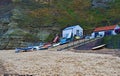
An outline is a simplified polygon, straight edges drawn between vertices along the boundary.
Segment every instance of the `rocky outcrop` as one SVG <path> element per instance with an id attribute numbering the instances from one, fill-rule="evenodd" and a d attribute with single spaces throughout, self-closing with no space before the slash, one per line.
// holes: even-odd
<path id="1" fill-rule="evenodd" d="M 24 36 L 4 36 L 0 38 L 0 50 L 7 49 L 14 49 L 20 47 L 27 47 L 28 45 L 32 45 L 32 43 L 27 41 L 26 42 Z"/>
<path id="2" fill-rule="evenodd" d="M 92 0 L 92 7 L 97 8 L 98 7 L 105 8 L 109 7 L 109 4 L 108 3 L 116 1 L 114 0 Z"/>
<path id="3" fill-rule="evenodd" d="M 91 3 L 90 1 L 92 1 L 93 8 L 97 8 L 100 7 L 104 8 L 109 7 L 109 2 L 114 2 L 114 0 L 90 0 L 84 4 L 85 3 L 76 5 L 77 4 L 73 2 L 73 5 L 72 2 L 73 0 L 70 1 L 66 7 L 66 4 L 64 8 L 63 4 L 64 6 L 64 1 L 57 1 L 48 6 L 49 5 L 39 3 L 39 1 L 43 3 L 47 3 L 46 2 L 45 0 L 36 0 L 39 4 L 37 4 L 33 1 L 35 0 L 2 0 L 0 2 L 0 42 L 0 49 L 6 49 L 18 47 L 23 47 L 28 46 L 29 43 L 36 41 L 36 39 L 42 40 L 43 41 L 47 40 L 52 41 L 52 39 L 56 33 L 61 32 L 60 30 L 64 28 L 65 27 L 72 25 L 79 24 L 87 30 L 85 30 L 88 35 L 88 29 L 86 29 L 90 27 L 84 25 L 91 25 L 90 28 L 92 28 L 91 26 L 95 27 L 98 24 L 96 23 L 100 23 L 101 17 L 99 21 L 97 14 L 97 10 L 95 14 L 92 14 L 92 11 L 89 12 L 89 10 Z M 117 19 L 112 16 L 108 16 L 111 15 L 108 13 L 107 17 L 103 18 L 105 19 L 109 18 L 111 19 L 113 17 L 113 21 L 115 19 Z M 53 0 L 47 0 L 48 2 Z M 57 15 L 54 15 L 56 11 Z M 82 0 L 79 2 L 82 3 Z M 71 7 L 68 9 L 66 8 Z M 81 7 L 81 9 L 78 8 Z M 106 16 L 106 14 L 105 15 L 102 16 Z M 96 15 L 96 16 L 96 17 L 93 16 Z M 15 3 L 13 2 L 16 1 Z M 18 2 L 21 1 L 23 2 Z M 54 4 L 57 3 L 59 4 Z M 85 5 L 86 5 L 88 6 L 84 6 Z M 109 21 L 108 19 L 107 22 Z M 60 4 L 60 8 L 59 6 Z M 85 9 L 83 8 L 85 7 Z M 70 22 L 69 20 L 70 18 Z M 83 0 L 84 1 L 86 0 Z M 16 3 L 17 2 L 19 3 Z M 99 15 L 99 12 L 98 14 Z M 87 16 L 84 16 L 85 15 Z"/>
<path id="4" fill-rule="evenodd" d="M 0 6 L 3 5 L 7 5 L 11 3 L 13 1 L 11 0 L 0 0 Z"/>
<path id="5" fill-rule="evenodd" d="M 12 21 L 11 23 L 7 24 L 1 24 L 0 29 L 0 49 L 14 49 L 18 47 L 26 47 L 30 45 L 32 45 L 32 43 L 39 42 L 41 40 L 45 40 L 49 35 L 51 31 L 48 31 L 48 29 L 42 29 L 36 28 L 32 30 L 27 30 L 20 28 L 16 25 L 18 25 L 16 22 Z"/>
<path id="6" fill-rule="evenodd" d="M 12 0 L 0 0 L 0 24 L 1 22 L 8 23 L 10 22 L 10 17 L 12 16 L 12 12 L 11 11 L 14 7 L 12 4 Z"/>
<path id="7" fill-rule="evenodd" d="M 29 46 L 27 45 L 31 42 L 30 41 L 26 41 L 26 36 L 30 35 L 28 34 L 30 33 L 26 31 L 17 27 L 17 23 L 13 22 L 10 23 L 5 25 L 6 24 L 2 25 L 1 23 L 0 32 L 0 49 L 13 49 L 19 47 L 24 47 Z"/>

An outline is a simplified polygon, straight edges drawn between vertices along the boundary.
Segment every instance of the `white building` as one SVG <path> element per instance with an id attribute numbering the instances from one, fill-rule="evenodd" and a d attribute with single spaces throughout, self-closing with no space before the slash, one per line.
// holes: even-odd
<path id="1" fill-rule="evenodd" d="M 91 37 L 94 38 L 99 36 L 102 37 L 110 35 L 116 35 L 117 33 L 116 34 L 115 30 L 120 28 L 118 25 L 114 25 L 112 26 L 108 26 L 95 28 L 94 32 L 91 34 Z"/>
<path id="2" fill-rule="evenodd" d="M 63 30 L 62 33 L 62 37 L 65 38 L 70 38 L 76 36 L 74 35 L 82 37 L 83 35 L 83 27 L 82 29 L 79 25 L 75 25 L 75 26 L 68 27 Z"/>

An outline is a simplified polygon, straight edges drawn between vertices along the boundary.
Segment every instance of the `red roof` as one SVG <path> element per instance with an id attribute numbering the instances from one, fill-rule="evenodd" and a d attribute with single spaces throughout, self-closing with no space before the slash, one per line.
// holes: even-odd
<path id="1" fill-rule="evenodd" d="M 112 26 L 108 26 L 95 28 L 94 32 L 103 31 L 112 30 L 118 25 L 114 25 Z"/>

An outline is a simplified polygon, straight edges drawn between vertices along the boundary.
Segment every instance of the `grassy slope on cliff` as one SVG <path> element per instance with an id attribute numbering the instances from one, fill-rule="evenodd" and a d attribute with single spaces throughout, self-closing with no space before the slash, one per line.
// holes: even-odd
<path id="1" fill-rule="evenodd" d="M 11 4 L 14 6 L 14 10 L 12 10 L 13 17 L 12 15 L 11 20 L 12 21 L 14 21 L 18 23 L 18 27 L 26 30 L 33 31 L 34 34 L 37 34 L 35 33 L 40 31 L 38 31 L 39 29 L 37 28 L 41 28 L 45 29 L 46 28 L 53 31 L 59 32 L 65 27 L 73 25 L 80 24 L 84 29 L 85 30 L 90 31 L 94 29 L 95 27 L 100 26 L 116 24 L 119 24 L 120 20 L 120 5 L 119 7 L 120 2 L 119 0 L 115 0 L 115 2 L 113 3 L 109 3 L 109 8 L 92 8 L 92 5 L 91 0 L 71 0 L 52 0 L 49 2 L 41 2 L 41 0 L 36 0 L 40 2 L 36 2 L 33 0 L 12 0 L 15 1 Z M 6 4 L 5 6 L 7 6 Z M 2 11 L 4 11 L 3 9 Z"/>
<path id="2" fill-rule="evenodd" d="M 120 5 L 119 7 L 120 2 L 119 0 L 115 0 L 115 2 L 113 3 L 109 3 L 110 8 L 92 8 L 92 5 L 91 0 L 84 1 L 82 0 L 63 0 L 59 1 L 51 0 L 51 2 L 36 2 L 33 0 L 24 0 L 26 1 L 18 0 L 12 0 L 14 1 L 13 3 L 15 7 L 21 11 L 24 16 L 23 21 L 20 21 L 18 20 L 23 27 L 28 27 L 26 26 L 30 25 L 34 27 L 51 26 L 59 26 L 60 28 L 64 28 L 64 27 L 77 24 L 81 24 L 82 27 L 86 29 L 89 29 L 97 26 L 108 25 L 119 23 L 120 15 L 119 16 L 120 10 Z M 20 8 L 24 9 L 22 10 L 22 12 Z"/>
<path id="3" fill-rule="evenodd" d="M 120 2 L 119 0 L 115 0 L 115 2 L 113 3 L 109 3 L 110 8 L 92 8 L 91 0 L 84 1 L 82 0 L 69 0 L 71 1 L 66 0 L 56 1 L 52 0 L 52 2 L 48 3 L 44 3 L 44 4 L 40 2 L 41 3 L 37 2 L 37 3 L 33 1 L 28 3 L 23 3 L 19 4 L 22 5 L 22 8 L 26 8 L 28 11 L 28 9 L 32 12 L 27 13 L 28 16 L 25 17 L 30 17 L 32 20 L 29 19 L 28 21 L 22 21 L 23 24 L 27 26 L 27 24 L 26 22 L 30 23 L 32 26 L 36 27 L 49 26 L 53 26 L 53 27 L 57 26 L 61 29 L 67 26 L 75 25 L 76 24 L 80 24 L 84 29 L 88 29 L 93 28 L 97 26 L 111 25 L 114 24 L 119 23 L 120 19 L 120 14 L 119 16 L 120 11 L 119 6 Z M 29 6 L 29 4 L 32 4 L 32 6 Z"/>

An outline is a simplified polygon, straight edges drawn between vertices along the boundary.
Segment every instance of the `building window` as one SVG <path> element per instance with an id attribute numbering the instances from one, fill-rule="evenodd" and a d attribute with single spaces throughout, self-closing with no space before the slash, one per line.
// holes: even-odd
<path id="1" fill-rule="evenodd" d="M 105 32 L 105 36 L 107 36 L 112 35 L 112 31 L 110 30 L 106 31 Z"/>

